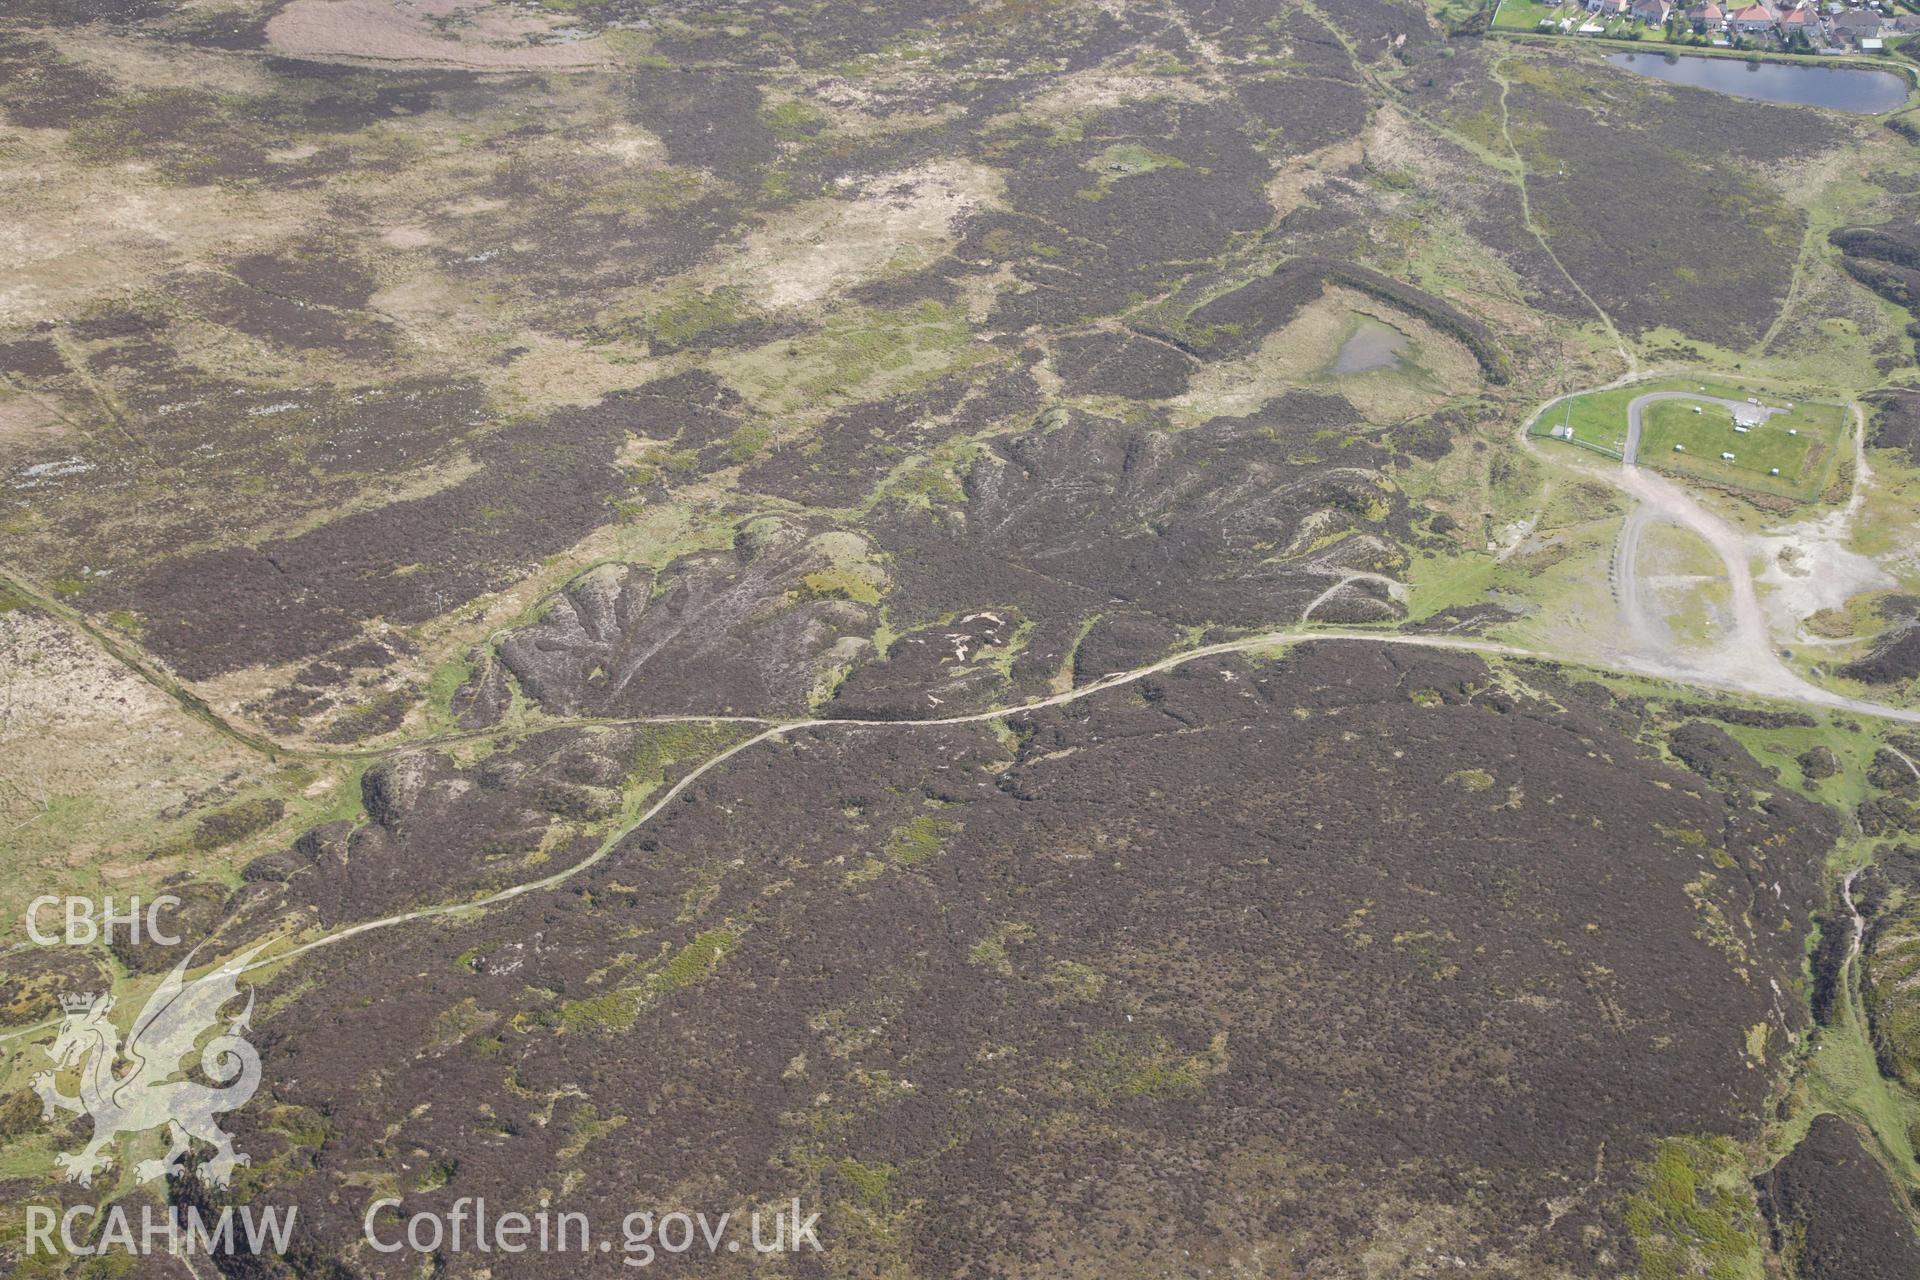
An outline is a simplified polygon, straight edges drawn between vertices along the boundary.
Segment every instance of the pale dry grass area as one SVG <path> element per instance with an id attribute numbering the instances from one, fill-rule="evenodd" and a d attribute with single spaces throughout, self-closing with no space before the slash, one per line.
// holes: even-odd
<path id="1" fill-rule="evenodd" d="M 570 71 L 615 69 L 623 64 L 604 38 L 568 39 L 566 16 L 507 4 L 447 0 L 293 0 L 267 24 L 268 43 L 278 53 L 303 58 L 363 60 L 382 63 L 492 71 Z M 556 43 L 529 43 L 542 38 Z"/>
<path id="2" fill-rule="evenodd" d="M 715 283 L 733 287 L 768 311 L 784 311 L 808 305 L 887 270 L 925 266 L 951 247 L 959 218 L 999 201 L 1004 177 L 997 171 L 962 159 L 876 176 L 853 187 L 846 197 L 807 202 L 749 235 L 733 256 L 714 270 Z"/>
<path id="3" fill-rule="evenodd" d="M 261 783 L 274 771 L 271 765 L 215 733 L 64 623 L 25 608 L 0 612 L 0 871 L 0 908 L 8 922 L 0 938 L 10 937 L 28 897 L 71 887 L 83 892 L 162 873 L 166 868 L 145 860 L 167 815 L 198 795 L 229 794 Z"/>
<path id="4" fill-rule="evenodd" d="M 1689 580 L 1724 578 L 1725 567 L 1711 547 L 1695 533 L 1678 525 L 1663 523 L 1652 525 L 1643 536 L 1639 560 L 1639 570 L 1651 580 L 1663 578 Z"/>
<path id="5" fill-rule="evenodd" d="M 1266 192 L 1277 222 L 1306 204 L 1312 188 L 1322 182 L 1327 174 L 1361 163 L 1365 159 L 1366 147 L 1363 138 L 1354 137 L 1310 153 L 1289 157 L 1267 185 Z"/>
<path id="6" fill-rule="evenodd" d="M 1187 78 L 1173 79 L 1096 66 L 1061 77 L 1040 94 L 1022 104 L 1018 117 L 1062 127 L 1133 102 L 1164 100 L 1199 103 L 1219 97 L 1219 90 Z"/>
<path id="7" fill-rule="evenodd" d="M 1731 588 L 1726 577 L 1725 566 L 1713 549 L 1697 534 L 1677 524 L 1662 523 L 1650 526 L 1642 536 L 1637 567 L 1646 590 L 1651 594 L 1658 613 L 1657 625 L 1663 627 L 1669 643 L 1688 651 L 1711 650 L 1715 640 L 1734 625 Z"/>
<path id="8" fill-rule="evenodd" d="M 1416 318 L 1352 290 L 1332 286 L 1284 327 L 1269 335 L 1255 352 L 1243 359 L 1204 366 L 1194 375 L 1187 393 L 1172 403 L 1194 421 L 1217 415 L 1245 416 L 1290 388 L 1303 387 L 1342 395 L 1372 423 L 1389 423 L 1432 410 L 1479 385 L 1478 365 L 1464 346 Z M 1397 367 L 1341 376 L 1328 371 L 1360 316 L 1370 317 L 1402 333 L 1407 339 Z"/>
<path id="9" fill-rule="evenodd" d="M 827 131 L 840 138 L 877 138 L 964 120 L 965 110 L 956 103 L 944 102 L 918 107 L 916 97 L 934 98 L 939 95 L 928 90 L 937 83 L 932 72 L 908 61 L 899 67 L 854 77 L 840 74 L 807 76 L 799 73 L 786 82 L 786 95 L 825 122 Z"/>
<path id="10" fill-rule="evenodd" d="M 183 84 L 220 94 L 256 94 L 272 92 L 274 80 L 258 62 L 177 43 L 162 44 L 130 37 L 103 27 L 80 26 L 61 29 L 58 44 L 62 55 L 86 68 L 110 76 L 118 91 L 135 93 L 179 90 Z M 220 5 L 229 10 L 240 6 Z"/>
<path id="11" fill-rule="evenodd" d="M 0 148 L 0 258 L 9 264 L 0 284 L 0 325 L 16 327 L 83 314 L 100 299 L 125 297 L 151 284 L 160 273 L 219 256 L 243 253 L 289 238 L 322 221 L 324 212 L 316 193 L 282 189 L 268 200 L 215 185 L 185 186 L 162 183 L 147 163 L 138 160 L 107 167 L 80 167 L 64 152 L 58 132 L 16 130 Z"/>
<path id="12" fill-rule="evenodd" d="M 35 455 L 49 446 L 70 428 L 52 406 L 36 397 L 10 391 L 0 386 L 0 470 L 7 469 L 10 458 Z"/>
<path id="13" fill-rule="evenodd" d="M 504 409 L 522 411 L 593 404 L 609 394 L 641 384 L 670 370 L 669 362 L 640 359 L 623 353 L 617 348 L 593 348 L 579 342 L 529 331 L 518 335 L 517 342 L 527 350 L 505 366 L 488 366 L 483 377 L 498 404 Z"/>

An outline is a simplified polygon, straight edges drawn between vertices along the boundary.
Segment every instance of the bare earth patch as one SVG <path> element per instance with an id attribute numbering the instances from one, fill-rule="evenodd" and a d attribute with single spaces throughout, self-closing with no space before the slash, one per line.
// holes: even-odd
<path id="1" fill-rule="evenodd" d="M 1845 542 L 1848 535 L 1842 513 L 1830 513 L 1821 519 L 1804 522 L 1755 539 L 1764 556 L 1759 582 L 1768 589 L 1766 602 L 1776 634 L 1795 637 L 1798 621 L 1823 610 L 1842 608 L 1850 597 L 1865 591 L 1888 589 L 1898 585 L 1897 580 L 1873 560 L 1850 549 Z"/>
<path id="2" fill-rule="evenodd" d="M 1857 421 L 1851 424 L 1855 428 L 1853 485 L 1846 504 L 1819 517 L 1772 530 L 1756 539 L 1764 563 L 1758 579 L 1767 590 L 1764 603 L 1776 636 L 1797 638 L 1800 621 L 1823 610 L 1842 608 L 1849 598 L 1862 592 L 1896 587 L 1898 581 L 1885 565 L 1853 549 L 1856 519 L 1864 509 L 1867 490 L 1874 482 L 1858 433 L 1861 428 Z"/>
<path id="3" fill-rule="evenodd" d="M 1218 96 L 1215 91 L 1190 79 L 1178 79 L 1134 73 L 1116 73 L 1104 68 L 1092 68 L 1062 78 L 1024 105 L 1022 115 L 1038 121 L 1061 125 L 1085 119 L 1132 102 L 1166 99 L 1189 102 L 1203 102 Z"/>
<path id="4" fill-rule="evenodd" d="M 875 177 L 860 184 L 850 199 L 821 200 L 802 206 L 789 217 L 750 234 L 738 255 L 722 270 L 723 278 L 769 310 L 784 310 L 819 301 L 838 289 L 877 275 L 889 267 L 912 269 L 932 261 L 952 244 L 955 222 L 964 215 L 998 200 L 1003 180 L 996 171 L 958 159 Z"/>
<path id="5" fill-rule="evenodd" d="M 294 0 L 266 25 L 268 43 L 279 53 L 317 59 L 341 58 L 480 70 L 587 70 L 616 68 L 620 62 L 600 37 L 550 44 L 528 43 L 542 37 L 553 37 L 567 25 L 563 19 L 503 5 L 462 3 L 458 0 Z"/>
<path id="6" fill-rule="evenodd" d="M 1289 158 L 1265 188 L 1277 223 L 1306 203 L 1311 189 L 1324 181 L 1327 173 L 1341 171 L 1363 162 L 1368 151 L 1361 138 L 1351 138 L 1316 152 Z"/>
<path id="7" fill-rule="evenodd" d="M 30 455 L 59 436 L 65 425 L 51 409 L 30 397 L 0 390 L 0 466 L 12 457 Z"/>
<path id="8" fill-rule="evenodd" d="M 23 608 L 0 613 L 0 867 L 6 868 L 4 905 L 11 920 L 20 919 L 13 896 L 48 891 L 95 866 L 111 876 L 109 861 L 145 851 L 164 812 L 211 788 L 233 789 L 258 781 L 265 770 L 255 761 L 185 715 L 173 703 L 64 624 Z"/>
<path id="9" fill-rule="evenodd" d="M 307 193 L 277 193 L 272 201 L 237 202 L 217 186 L 164 186 L 146 163 L 138 161 L 110 168 L 74 168 L 59 147 L 57 134 L 42 131 L 31 143 L 10 148 L 0 165 L 0 257 L 9 264 L 6 279 L 0 282 L 0 325 L 21 325 L 81 313 L 98 298 L 121 295 L 184 261 L 243 251 L 289 235 L 319 219 L 317 204 Z"/>

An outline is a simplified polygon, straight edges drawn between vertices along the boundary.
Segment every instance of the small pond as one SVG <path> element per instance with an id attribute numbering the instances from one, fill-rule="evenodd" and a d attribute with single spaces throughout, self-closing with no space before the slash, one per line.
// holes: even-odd
<path id="1" fill-rule="evenodd" d="M 1327 372 L 1337 376 L 1361 374 L 1394 367 L 1399 361 L 1399 353 L 1408 344 L 1405 335 L 1392 327 L 1370 317 L 1361 315 L 1352 334 L 1344 341 Z"/>
<path id="2" fill-rule="evenodd" d="M 1637 74 L 1761 101 L 1814 106 L 1864 114 L 1876 114 L 1894 109 L 1906 101 L 1909 82 L 1897 73 L 1860 68 L 1795 64 L 1774 61 L 1752 62 L 1737 58 L 1635 53 L 1610 54 L 1607 61 Z"/>

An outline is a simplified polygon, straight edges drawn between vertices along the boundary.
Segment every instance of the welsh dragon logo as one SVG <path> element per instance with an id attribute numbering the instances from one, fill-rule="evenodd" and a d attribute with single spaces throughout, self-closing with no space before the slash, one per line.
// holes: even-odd
<path id="1" fill-rule="evenodd" d="M 196 1061 L 213 1086 L 182 1077 L 181 1065 L 207 1031 L 216 1029 L 222 1008 L 238 996 L 238 976 L 262 947 L 256 947 L 190 982 L 185 977 L 192 953 L 182 960 L 149 998 L 122 1044 L 109 1016 L 114 1004 L 113 996 L 62 996 L 64 1018 L 48 1053 L 56 1070 L 36 1073 L 31 1085 L 42 1101 L 42 1119 L 51 1121 L 58 1110 L 92 1117 L 93 1138 L 79 1153 L 59 1153 L 54 1160 L 67 1180 L 88 1187 L 94 1175 L 112 1164 L 111 1148 L 118 1135 L 142 1133 L 165 1126 L 170 1146 L 164 1158 L 144 1160 L 136 1166 L 136 1180 L 144 1182 L 176 1174 L 194 1139 L 214 1147 L 214 1155 L 199 1168 L 201 1178 L 215 1187 L 228 1186 L 235 1168 L 250 1161 L 215 1122 L 215 1115 L 239 1109 L 252 1097 L 262 1079 L 259 1055 L 243 1036 L 254 1008 L 251 986 L 245 1008 L 197 1051 Z M 78 1094 L 61 1092 L 55 1073 L 78 1069 Z"/>

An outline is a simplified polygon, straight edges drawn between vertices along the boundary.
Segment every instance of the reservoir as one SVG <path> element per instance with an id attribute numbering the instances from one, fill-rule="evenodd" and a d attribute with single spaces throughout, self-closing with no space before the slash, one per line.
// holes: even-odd
<path id="1" fill-rule="evenodd" d="M 1610 54 L 1607 61 L 1637 74 L 1761 101 L 1814 106 L 1864 114 L 1879 114 L 1904 104 L 1908 90 L 1907 78 L 1896 73 L 1866 69 L 1773 62 L 1749 62 L 1739 58 L 1633 53 Z"/>

